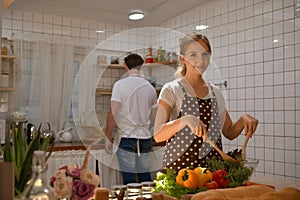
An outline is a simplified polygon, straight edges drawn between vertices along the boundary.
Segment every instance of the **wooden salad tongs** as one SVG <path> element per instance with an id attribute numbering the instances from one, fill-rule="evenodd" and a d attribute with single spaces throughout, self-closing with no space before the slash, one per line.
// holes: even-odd
<path id="1" fill-rule="evenodd" d="M 241 151 L 242 159 L 245 160 L 246 158 L 246 147 L 249 140 L 250 136 L 248 133 L 245 137 L 246 137 L 241 149 Z"/>
<path id="2" fill-rule="evenodd" d="M 232 157 L 228 155 L 224 152 L 217 146 L 215 144 L 208 136 L 206 139 L 206 143 L 207 141 L 212 147 L 216 149 L 223 159 L 231 162 L 238 162 L 238 160 L 237 160 Z"/>

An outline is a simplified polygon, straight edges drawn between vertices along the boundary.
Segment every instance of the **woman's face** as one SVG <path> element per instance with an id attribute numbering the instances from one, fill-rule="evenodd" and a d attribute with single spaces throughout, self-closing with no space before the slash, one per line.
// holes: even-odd
<path id="1" fill-rule="evenodd" d="M 186 65 L 187 71 L 191 71 L 192 72 L 194 71 L 200 75 L 202 75 L 205 71 L 207 68 L 209 63 L 210 57 L 209 47 L 207 45 L 204 41 L 201 40 L 197 42 L 196 41 L 189 44 L 189 45 L 186 50 L 185 54 L 181 56 L 181 62 Z"/>

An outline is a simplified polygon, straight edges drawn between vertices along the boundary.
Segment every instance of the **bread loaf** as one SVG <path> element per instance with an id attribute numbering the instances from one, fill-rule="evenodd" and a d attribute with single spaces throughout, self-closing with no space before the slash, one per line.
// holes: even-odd
<path id="1" fill-rule="evenodd" d="M 273 192 L 275 190 L 267 186 L 261 185 L 253 185 L 251 186 L 244 186 L 233 188 L 221 189 L 209 190 L 205 192 L 200 192 L 194 195 L 191 200 L 231 200 L 236 199 L 250 200 L 254 199 L 257 200 L 257 197 L 261 196 L 263 194 Z"/>
<path id="2" fill-rule="evenodd" d="M 245 200 L 300 200 L 300 190 L 295 188 L 289 187 L 284 188 L 276 193 L 271 187 L 262 185 L 253 185 L 251 186 L 244 186 L 235 188 L 227 189 L 222 189 L 210 190 L 205 192 L 201 192 L 194 195 L 191 200 L 240 200 L 238 199 Z"/>
<path id="3" fill-rule="evenodd" d="M 295 188 L 290 187 L 286 187 L 277 192 L 273 192 L 264 194 L 259 197 L 258 200 L 300 200 L 300 190 Z"/>

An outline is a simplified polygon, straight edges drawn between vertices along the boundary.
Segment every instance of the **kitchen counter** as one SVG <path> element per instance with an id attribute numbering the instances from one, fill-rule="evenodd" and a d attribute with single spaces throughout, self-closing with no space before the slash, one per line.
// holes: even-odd
<path id="1" fill-rule="evenodd" d="M 81 142 L 64 143 L 62 142 L 55 142 L 54 146 L 53 151 L 58 151 L 75 150 L 86 150 L 87 146 L 86 146 Z M 104 144 L 96 144 L 98 145 L 93 145 L 92 149 L 104 149 Z"/>
<path id="2" fill-rule="evenodd" d="M 256 176 L 258 177 L 253 177 L 252 176 L 251 181 L 258 183 L 275 186 L 275 191 L 278 191 L 286 187 L 292 187 L 296 188 L 300 190 L 300 183 L 299 181 L 295 181 L 281 178 L 266 176 Z"/>
<path id="3" fill-rule="evenodd" d="M 74 150 L 86 150 L 87 146 L 86 146 L 81 142 L 63 143 L 65 142 L 55 142 L 54 146 L 53 151 L 57 151 Z M 104 142 L 101 143 L 92 145 L 92 149 L 96 150 L 97 149 L 104 149 L 105 147 Z M 153 146 L 163 146 L 166 144 L 164 143 L 157 143 L 153 142 Z"/>

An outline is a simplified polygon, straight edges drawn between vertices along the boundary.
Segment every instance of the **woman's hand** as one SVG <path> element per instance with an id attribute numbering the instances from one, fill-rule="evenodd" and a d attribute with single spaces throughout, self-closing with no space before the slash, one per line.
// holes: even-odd
<path id="1" fill-rule="evenodd" d="M 113 144 L 111 140 L 107 137 L 105 137 L 105 148 L 106 152 L 112 154 L 113 153 L 112 148 Z"/>
<path id="2" fill-rule="evenodd" d="M 195 116 L 193 115 L 186 115 L 182 117 L 183 123 L 185 123 L 191 130 L 195 135 L 199 137 L 203 137 L 204 140 L 206 140 L 206 133 L 207 135 L 206 125 L 200 120 Z"/>
<path id="3" fill-rule="evenodd" d="M 241 117 L 245 131 L 246 136 L 247 135 L 248 135 L 249 133 L 251 138 L 253 134 L 256 130 L 258 125 L 258 121 L 257 119 L 253 117 L 248 114 L 245 114 L 241 116 Z"/>

